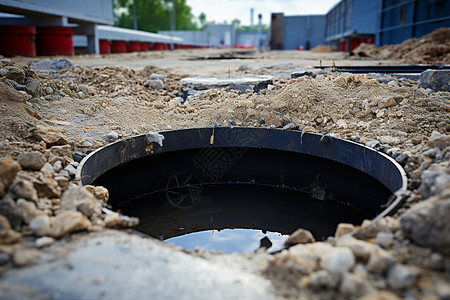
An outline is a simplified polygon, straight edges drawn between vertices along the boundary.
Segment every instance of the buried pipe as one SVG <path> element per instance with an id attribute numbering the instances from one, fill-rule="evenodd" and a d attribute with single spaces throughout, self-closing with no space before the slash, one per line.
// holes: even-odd
<path id="1" fill-rule="evenodd" d="M 318 134 L 260 128 L 226 127 L 186 129 L 141 135 L 118 141 L 91 153 L 82 161 L 78 169 L 77 178 L 84 184 L 104 185 L 110 192 L 109 204 L 115 209 L 120 209 L 123 213 L 139 217 L 141 222 L 135 229 L 161 239 L 167 239 L 205 230 L 239 228 L 256 229 L 288 235 L 300 227 L 310 230 L 318 240 L 333 234 L 337 224 L 344 222 L 358 224 L 365 219 L 379 218 L 392 213 L 398 208 L 402 200 L 401 193 L 406 190 L 407 181 L 405 172 L 394 160 L 382 153 L 356 143 Z"/>

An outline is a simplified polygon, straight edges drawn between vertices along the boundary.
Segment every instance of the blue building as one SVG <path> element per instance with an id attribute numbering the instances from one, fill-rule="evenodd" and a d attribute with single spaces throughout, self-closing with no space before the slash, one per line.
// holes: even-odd
<path id="1" fill-rule="evenodd" d="M 294 50 L 299 48 L 308 50 L 317 46 L 325 43 L 325 22 L 326 20 L 324 15 L 287 16 L 285 16 L 281 13 L 272 13 L 271 30 L 271 49 L 286 50 Z"/>
<path id="2" fill-rule="evenodd" d="M 429 33 L 440 27 L 450 27 L 450 1 L 448 0 L 378 0 L 378 29 L 376 37 L 376 44 L 380 46 L 388 44 L 397 44 L 402 42 L 407 39 L 414 37 L 420 37 Z"/>
<path id="3" fill-rule="evenodd" d="M 380 0 L 343 0 L 335 5 L 326 15 L 326 30 L 325 39 L 330 44 L 338 46 L 339 50 L 343 51 L 347 51 L 351 50 L 357 46 L 362 42 L 373 43 L 377 32 L 377 17 Z"/>

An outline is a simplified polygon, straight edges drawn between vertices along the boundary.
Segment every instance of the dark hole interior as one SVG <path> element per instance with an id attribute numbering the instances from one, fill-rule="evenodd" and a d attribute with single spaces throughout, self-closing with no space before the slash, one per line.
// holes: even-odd
<path id="1" fill-rule="evenodd" d="M 363 172 L 340 163 L 319 157 L 286 151 L 255 148 L 209 147 L 202 149 L 194 149 L 151 155 L 120 165 L 101 175 L 93 184 L 106 186 L 110 192 L 109 204 L 115 209 L 120 209 L 122 213 L 140 218 L 140 223 L 135 229 L 162 240 L 172 239 L 177 244 L 175 237 L 184 235 L 188 240 L 190 233 L 207 231 L 206 238 L 200 239 L 197 246 L 201 246 L 221 230 L 236 229 L 247 229 L 258 230 L 288 235 L 300 227 L 310 230 L 318 241 L 334 233 L 337 224 L 343 222 L 359 224 L 364 220 L 374 218 L 392 193 L 381 183 Z M 227 242 L 226 250 L 223 245 L 218 249 L 209 249 L 233 253 L 233 247 Z"/>

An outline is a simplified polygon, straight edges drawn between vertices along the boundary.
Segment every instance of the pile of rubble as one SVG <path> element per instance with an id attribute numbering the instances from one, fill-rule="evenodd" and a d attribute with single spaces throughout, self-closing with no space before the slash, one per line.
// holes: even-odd
<path id="1" fill-rule="evenodd" d="M 404 204 L 397 214 L 374 222 L 366 221 L 360 226 L 340 223 L 334 236 L 317 243 L 309 232 L 300 229 L 290 237 L 284 250 L 276 254 L 258 253 L 258 275 L 270 279 L 274 295 L 281 299 L 314 298 L 331 298 L 396 299 L 400 297 L 437 299 L 450 297 L 450 218 L 450 102 L 449 92 L 419 88 L 415 80 L 373 74 L 365 75 L 339 74 L 320 70 L 313 75 L 287 81 L 279 80 L 259 92 L 213 89 L 198 93 L 182 103 L 175 100 L 181 93 L 180 75 L 173 75 L 164 70 L 149 67 L 139 72 L 117 67 L 94 68 L 75 66 L 52 73 L 37 73 L 28 67 L 4 59 L 0 66 L 0 109 L 2 116 L 0 128 L 0 272 L 39 263 L 43 251 L 58 240 L 64 245 L 65 238 L 78 236 L 75 231 L 87 235 L 102 232 L 107 228 L 134 226 L 138 220 L 107 209 L 108 192 L 104 187 L 82 186 L 75 180 L 76 169 L 85 155 L 108 142 L 137 132 L 136 128 L 142 132 L 175 128 L 221 125 L 271 127 L 317 132 L 356 141 L 388 154 L 403 166 L 408 176 L 408 192 L 404 195 Z M 253 255 L 229 256 L 207 253 L 191 253 L 212 262 L 219 256 L 230 261 L 246 259 L 249 265 L 256 261 Z M 5 288 L 0 277 L 0 291 Z M 147 121 L 140 127 L 138 120 Z"/>
<path id="2" fill-rule="evenodd" d="M 373 59 L 384 60 L 399 60 L 403 63 L 410 64 L 448 64 L 450 61 L 450 28 L 439 28 L 433 32 L 420 38 L 415 38 L 409 39 L 398 45 L 388 45 L 380 47 L 377 47 L 371 44 L 362 44 L 353 50 L 350 55 L 360 58 L 368 57 Z"/>

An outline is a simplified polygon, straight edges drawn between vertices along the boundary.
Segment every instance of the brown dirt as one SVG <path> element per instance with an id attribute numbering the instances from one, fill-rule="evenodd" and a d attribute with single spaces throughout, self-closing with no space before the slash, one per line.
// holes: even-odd
<path id="1" fill-rule="evenodd" d="M 421 38 L 415 38 L 409 39 L 398 45 L 387 45 L 382 47 L 378 47 L 368 44 L 362 44 L 351 52 L 351 55 L 358 57 L 369 57 L 375 59 L 388 59 L 401 60 L 402 63 L 411 64 L 450 64 L 450 28 L 440 28 Z"/>
<path id="2" fill-rule="evenodd" d="M 181 104 L 172 99 L 180 95 L 181 89 L 180 79 L 188 75 L 215 74 L 219 75 L 272 74 L 295 67 L 280 60 L 274 63 L 279 52 L 257 54 L 262 61 L 244 60 L 217 61 L 213 63 L 201 61 L 186 61 L 189 52 L 167 53 L 171 60 L 155 61 L 155 65 L 145 65 L 151 55 L 165 56 L 160 53 L 149 55 L 138 68 L 118 66 L 99 66 L 97 57 L 88 57 L 81 63 L 68 70 L 53 74 L 41 74 L 39 81 L 43 93 L 26 101 L 25 95 L 0 82 L 0 157 L 17 158 L 20 153 L 32 150 L 47 154 L 49 145 L 36 138 L 36 129 L 45 125 L 48 130 L 63 131 L 72 150 L 80 150 L 86 153 L 106 144 L 106 136 L 112 129 L 124 137 L 131 135 L 133 130 L 140 132 L 219 125 L 280 127 L 293 122 L 299 130 L 316 132 L 359 141 L 379 140 L 387 147 L 398 147 L 400 151 L 412 156 L 405 168 L 410 180 L 419 179 L 423 169 L 430 165 L 429 158 L 414 156 L 430 148 L 428 141 L 434 131 L 444 134 L 450 133 L 450 92 L 428 92 L 417 88 L 417 81 L 392 78 L 399 87 L 382 84 L 367 76 L 326 72 L 313 78 L 308 76 L 290 80 L 277 77 L 274 84 L 258 94 L 216 89 L 206 91 L 195 96 L 191 101 Z M 287 286 L 287 278 L 298 284 L 300 276 L 280 270 L 272 279 L 280 298 L 296 298 L 301 288 L 296 284 Z M 395 256 L 405 264 L 417 265 L 413 258 L 421 259 L 426 255 L 418 255 L 417 246 L 411 246 L 400 236 Z M 145 87 L 145 83 L 152 72 L 164 76 L 164 89 L 155 90 Z M 33 245 L 35 238 L 25 224 L 20 231 L 23 237 L 22 243 L 8 248 L 12 252 L 25 245 Z M 421 200 L 417 187 L 413 187 L 409 198 L 396 217 Z M 38 178 L 44 182 L 42 171 L 20 171 L 17 180 Z M 41 196 L 39 201 L 51 207 L 50 215 L 59 208 L 59 197 L 53 197 L 51 201 Z M 448 276 L 448 267 L 444 270 L 431 271 L 433 276 L 444 282 Z M 316 64 L 320 56 L 312 52 L 310 58 L 304 65 Z M 336 296 L 337 290 L 329 290 L 318 296 L 326 298 Z M 240 71 L 237 66 L 249 63 L 253 70 Z M 71 158 L 61 154 L 59 159 L 67 166 Z M 94 228 L 101 231 L 105 223 L 101 218 Z M 129 56 L 112 56 L 119 64 Z M 434 33 L 434 39 L 447 40 L 447 36 Z M 57 190 L 62 193 L 68 188 L 62 184 Z M 416 294 L 419 298 L 425 294 L 419 289 Z M 259 117 L 266 121 L 262 126 L 258 121 Z M 272 65 L 263 64 L 265 59 L 270 60 Z M 283 279 L 278 282 L 275 277 L 281 275 Z M 50 86 L 54 92 L 44 92 Z M 302 55 L 292 52 L 284 55 Z M 164 68 L 164 63 L 170 63 L 170 67 Z M 85 66 L 91 63 L 98 66 L 93 67 Z M 56 158 L 48 155 L 47 160 Z M 68 96 L 60 96 L 62 91 Z M 25 60 L 18 59 L 23 65 Z M 424 265 L 424 270 L 431 268 Z M 78 95 L 83 91 L 84 97 Z"/>

